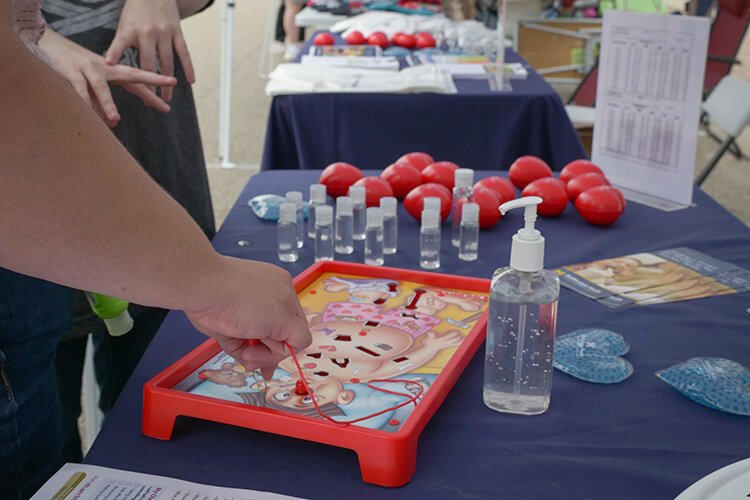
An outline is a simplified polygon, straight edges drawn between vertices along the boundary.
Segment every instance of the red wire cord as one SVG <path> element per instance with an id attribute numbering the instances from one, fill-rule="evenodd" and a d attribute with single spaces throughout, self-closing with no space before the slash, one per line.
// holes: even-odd
<path id="1" fill-rule="evenodd" d="M 309 387 L 298 359 L 292 347 L 287 342 L 283 342 L 289 350 L 298 371 L 298 373 L 307 393 L 311 396 L 312 402 L 318 414 L 324 419 L 338 426 L 344 427 L 359 422 L 369 419 L 400 408 L 412 403 L 416 406 L 418 400 L 422 395 L 424 391 L 424 386 L 419 382 L 408 380 L 374 379 L 367 382 L 367 386 L 377 391 L 399 396 L 407 397 L 407 400 L 393 407 L 387 408 L 372 414 L 346 421 L 339 421 L 334 419 L 321 410 L 317 402 L 313 392 Z M 403 384 L 407 391 L 410 385 L 416 385 L 419 389 L 417 394 L 406 394 L 371 385 L 375 382 L 384 383 L 398 383 Z"/>

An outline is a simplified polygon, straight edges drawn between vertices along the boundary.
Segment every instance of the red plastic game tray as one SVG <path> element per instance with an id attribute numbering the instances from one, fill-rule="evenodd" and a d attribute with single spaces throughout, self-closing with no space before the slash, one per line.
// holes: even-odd
<path id="1" fill-rule="evenodd" d="M 281 362 L 272 380 L 264 382 L 256 372 L 249 372 L 222 351 L 214 340 L 208 340 L 144 385 L 143 433 L 153 438 L 170 440 L 176 416 L 188 416 L 303 439 L 354 450 L 358 454 L 363 481 L 392 488 L 407 483 L 415 472 L 418 437 L 485 338 L 489 280 L 348 263 L 326 262 L 315 264 L 294 279 L 295 288 L 308 318 L 313 338 L 312 346 L 297 355 L 312 394 L 294 392 L 299 373 L 290 357 Z M 364 418 L 360 423 L 343 426 L 324 420 L 311 405 L 313 396 L 325 414 L 341 422 Z M 386 383 L 375 381 L 385 379 L 399 381 Z M 411 397 L 414 401 L 397 408 Z"/>

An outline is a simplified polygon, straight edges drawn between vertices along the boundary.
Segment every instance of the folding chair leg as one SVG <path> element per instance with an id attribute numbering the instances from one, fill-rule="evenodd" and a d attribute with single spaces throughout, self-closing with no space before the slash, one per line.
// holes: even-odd
<path id="1" fill-rule="evenodd" d="M 733 139 L 730 145 L 729 150 L 737 159 L 741 159 L 746 158 L 746 157 L 743 152 L 735 141 Z"/>
<path id="2" fill-rule="evenodd" d="M 734 137 L 728 137 L 722 144 L 713 157 L 703 172 L 696 181 L 697 186 L 701 186 L 708 176 L 712 171 L 715 167 L 725 152 L 727 151 L 734 140 Z"/>

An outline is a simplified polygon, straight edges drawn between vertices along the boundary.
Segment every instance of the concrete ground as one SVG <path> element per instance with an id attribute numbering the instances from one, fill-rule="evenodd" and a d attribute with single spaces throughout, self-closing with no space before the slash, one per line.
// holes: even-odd
<path id="1" fill-rule="evenodd" d="M 209 164 L 209 175 L 217 221 L 222 221 L 247 179 L 257 171 L 262 151 L 270 100 L 263 92 L 265 81 L 259 77 L 259 64 L 267 16 L 275 16 L 278 0 L 236 2 L 235 17 L 232 132 L 231 137 L 231 161 L 241 164 L 240 168 L 230 170 L 217 167 L 220 51 L 220 17 L 223 0 L 217 0 L 215 4 L 205 12 L 184 21 L 184 30 L 196 68 L 197 80 L 194 89 L 202 131 L 206 160 Z M 705 190 L 746 224 L 750 226 L 750 206 L 747 202 L 747 194 L 750 190 L 750 160 L 736 158 L 727 153 L 704 185 Z M 699 131 L 696 169 L 705 165 L 719 145 Z M 750 82 L 750 38 L 748 36 L 739 56 L 744 63 L 735 69 L 735 74 Z M 750 154 L 750 132 L 747 128 L 738 141 L 742 149 Z M 671 7 L 679 8 L 682 0 L 669 0 Z M 279 63 L 280 57 L 268 55 Z"/>

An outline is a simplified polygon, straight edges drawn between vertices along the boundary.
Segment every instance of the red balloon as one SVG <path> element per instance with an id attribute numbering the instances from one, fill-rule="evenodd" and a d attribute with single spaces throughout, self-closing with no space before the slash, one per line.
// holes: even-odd
<path id="1" fill-rule="evenodd" d="M 395 45 L 400 46 L 408 49 L 412 49 L 416 43 L 416 39 L 414 35 L 403 33 L 397 33 L 392 37 L 391 42 Z"/>
<path id="2" fill-rule="evenodd" d="M 381 177 L 385 179 L 390 185 L 396 198 L 402 199 L 414 188 L 422 184 L 420 171 L 407 162 L 396 162 L 388 167 L 381 173 Z"/>
<path id="3" fill-rule="evenodd" d="M 421 32 L 416 34 L 416 48 L 420 49 L 432 47 L 436 47 L 436 41 L 433 36 L 429 33 L 425 32 Z"/>
<path id="4" fill-rule="evenodd" d="M 457 164 L 447 161 L 440 161 L 431 164 L 424 169 L 421 174 L 422 180 L 425 183 L 435 183 L 440 184 L 450 189 L 454 188 L 455 176 L 454 171 L 460 168 Z"/>
<path id="5" fill-rule="evenodd" d="M 552 171 L 548 165 L 541 159 L 533 156 L 522 156 L 515 161 L 511 166 L 509 170 L 509 177 L 511 182 L 520 189 L 522 189 L 535 180 L 540 178 L 552 176 Z"/>
<path id="6" fill-rule="evenodd" d="M 609 186 L 610 184 L 608 180 L 603 175 L 595 173 L 587 173 L 575 177 L 568 182 L 567 187 L 568 193 L 571 200 L 575 201 L 580 194 L 591 188 L 599 186 Z"/>
<path id="7" fill-rule="evenodd" d="M 569 163 L 564 167 L 560 173 L 560 179 L 567 184 L 572 179 L 577 176 L 589 173 L 596 173 L 604 175 L 600 168 L 591 162 L 590 161 L 581 159 L 582 160 L 576 160 Z"/>
<path id="8" fill-rule="evenodd" d="M 356 167 L 348 163 L 342 162 L 336 162 L 325 168 L 321 173 L 319 182 L 327 186 L 327 194 L 335 198 L 346 195 L 350 186 L 360 179 L 365 175 Z"/>
<path id="9" fill-rule="evenodd" d="M 390 197 L 395 196 L 390 185 L 386 180 L 379 177 L 369 176 L 358 180 L 352 185 L 357 186 L 361 186 L 365 187 L 366 197 L 366 207 L 378 207 L 380 203 L 380 199 L 384 197 Z"/>
<path id="10" fill-rule="evenodd" d="M 387 36 L 382 32 L 378 31 L 371 34 L 367 39 L 367 45 L 377 45 L 384 49 L 388 46 L 388 41 Z"/>
<path id="11" fill-rule="evenodd" d="M 442 185 L 433 183 L 429 183 L 418 186 L 408 193 L 404 200 L 404 206 L 410 215 L 418 221 L 421 221 L 421 215 L 423 208 L 424 198 L 431 197 L 438 197 L 441 201 L 441 218 L 444 222 L 448 218 L 451 209 L 452 195 L 449 189 Z"/>
<path id="12" fill-rule="evenodd" d="M 575 202 L 575 206 L 577 210 L 586 221 L 594 225 L 603 226 L 607 226 L 615 222 L 623 212 L 624 208 L 621 201 L 622 194 L 616 189 L 610 186 L 597 186 L 585 191 L 578 196 Z"/>
<path id="13" fill-rule="evenodd" d="M 474 186 L 475 191 L 479 187 L 483 187 L 488 188 L 494 191 L 499 195 L 501 204 L 516 198 L 516 193 L 515 188 L 511 182 L 503 177 L 497 176 L 493 176 L 479 180 Z"/>
<path id="14" fill-rule="evenodd" d="M 330 45 L 334 45 L 334 38 L 330 33 L 326 32 L 322 32 L 315 36 L 313 43 L 317 46 Z"/>
<path id="15" fill-rule="evenodd" d="M 532 182 L 525 187 L 522 192 L 522 196 L 537 196 L 542 198 L 543 202 L 537 206 L 537 213 L 542 216 L 553 217 L 560 215 L 566 208 L 568 201 L 568 194 L 564 182 L 558 179 L 551 177 L 545 177 Z"/>
<path id="16" fill-rule="evenodd" d="M 428 154 L 423 152 L 412 152 L 404 155 L 399 158 L 397 162 L 405 161 L 405 162 L 409 163 L 420 171 L 424 170 L 428 166 L 433 163 L 434 163 L 434 159 Z"/>
<path id="17" fill-rule="evenodd" d="M 500 196 L 494 190 L 479 186 L 474 192 L 473 201 L 479 205 L 479 222 L 480 228 L 485 229 L 495 226 L 501 218 L 499 207 L 501 203 Z"/>
<path id="18" fill-rule="evenodd" d="M 350 45 L 362 45 L 366 43 L 366 39 L 362 33 L 358 31 L 352 31 L 345 39 L 346 43 Z"/>

